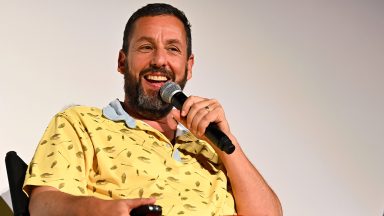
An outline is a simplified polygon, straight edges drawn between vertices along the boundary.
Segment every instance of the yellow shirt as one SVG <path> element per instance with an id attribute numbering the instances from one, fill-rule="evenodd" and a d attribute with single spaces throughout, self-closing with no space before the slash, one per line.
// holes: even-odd
<path id="1" fill-rule="evenodd" d="M 31 185 L 51 186 L 69 194 L 81 196 L 92 196 L 104 199 L 123 199 L 143 197 L 157 197 L 156 204 L 161 205 L 163 209 L 163 215 L 226 215 L 235 213 L 233 197 L 230 190 L 224 168 L 212 147 L 206 142 L 199 140 L 187 131 L 177 138 L 174 145 L 160 132 L 141 121 L 128 117 L 130 124 L 125 121 L 113 121 L 105 117 L 100 109 L 81 106 L 76 106 L 59 113 L 52 119 L 39 144 L 27 172 L 23 190 L 29 195 Z M 116 105 L 122 110 L 120 103 L 115 101 Z"/>

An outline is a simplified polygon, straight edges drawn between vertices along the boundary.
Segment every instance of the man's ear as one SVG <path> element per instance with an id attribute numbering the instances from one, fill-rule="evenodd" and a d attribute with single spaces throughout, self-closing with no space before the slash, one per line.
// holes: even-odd
<path id="1" fill-rule="evenodd" d="M 127 57 L 126 53 L 122 50 L 119 51 L 118 61 L 118 65 L 117 69 L 119 73 L 120 71 L 121 75 L 122 73 L 123 75 L 126 70 L 125 68 L 126 66 L 126 61 Z"/>
<path id="2" fill-rule="evenodd" d="M 194 64 L 194 56 L 192 53 L 188 59 L 187 64 L 187 80 L 191 79 L 192 77 L 192 68 Z"/>

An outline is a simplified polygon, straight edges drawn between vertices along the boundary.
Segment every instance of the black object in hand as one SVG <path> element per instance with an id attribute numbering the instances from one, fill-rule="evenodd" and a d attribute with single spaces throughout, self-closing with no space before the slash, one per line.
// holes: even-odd
<path id="1" fill-rule="evenodd" d="M 158 205 L 143 205 L 138 207 L 137 207 L 131 210 L 130 215 L 133 216 L 161 216 L 162 214 L 162 207 Z"/>
<path id="2" fill-rule="evenodd" d="M 173 82 L 166 82 L 160 89 L 160 95 L 163 101 L 171 104 L 175 107 L 180 110 L 188 97 L 183 93 L 179 85 Z M 227 135 L 220 130 L 218 126 L 214 123 L 210 123 L 205 131 L 205 136 L 214 144 L 220 149 L 228 154 L 234 153 L 235 147 L 232 142 Z"/>

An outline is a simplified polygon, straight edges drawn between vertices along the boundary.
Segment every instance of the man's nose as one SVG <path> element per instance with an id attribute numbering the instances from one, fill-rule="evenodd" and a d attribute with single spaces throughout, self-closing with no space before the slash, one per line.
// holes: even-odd
<path id="1" fill-rule="evenodd" d="M 166 50 L 160 49 L 156 49 L 154 53 L 153 54 L 152 60 L 151 63 L 153 66 L 161 67 L 165 67 L 166 65 L 167 58 L 166 55 Z"/>

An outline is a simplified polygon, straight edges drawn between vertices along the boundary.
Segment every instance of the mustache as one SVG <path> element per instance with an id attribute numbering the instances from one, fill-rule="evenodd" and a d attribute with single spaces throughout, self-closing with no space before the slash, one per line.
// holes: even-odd
<path id="1" fill-rule="evenodd" d="M 140 77 L 144 76 L 148 73 L 160 73 L 173 81 L 175 81 L 175 75 L 172 71 L 167 69 L 164 67 L 150 66 L 150 67 L 143 69 L 139 74 Z"/>

